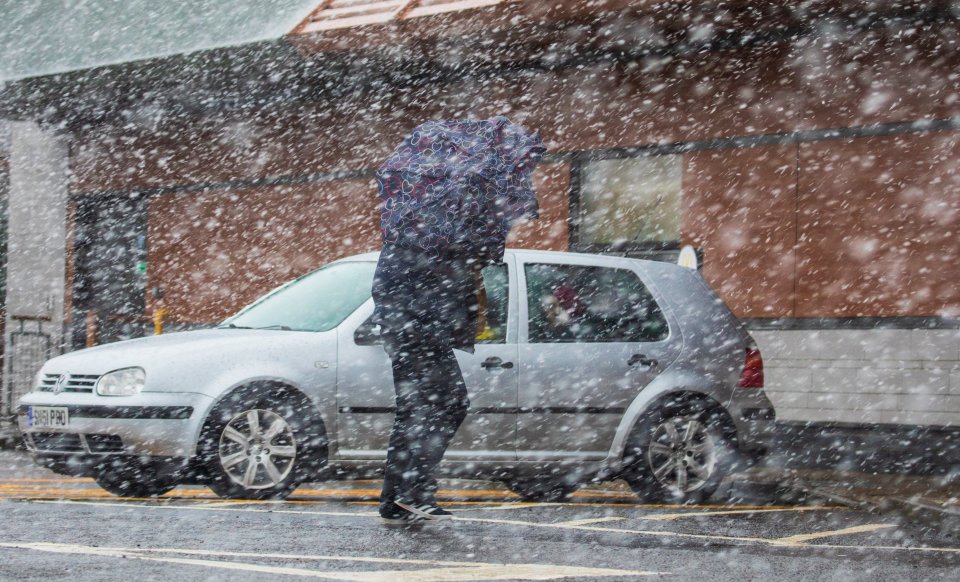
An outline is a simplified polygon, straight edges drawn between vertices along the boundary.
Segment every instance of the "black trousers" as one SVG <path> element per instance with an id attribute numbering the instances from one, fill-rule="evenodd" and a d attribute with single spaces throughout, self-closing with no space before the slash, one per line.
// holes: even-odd
<path id="1" fill-rule="evenodd" d="M 396 415 L 388 447 L 381 501 L 381 508 L 400 498 L 417 503 L 434 503 L 437 484 L 433 474 L 457 430 L 465 418 L 469 403 L 462 374 L 452 348 L 427 345 L 394 334 L 384 333 L 385 349 L 391 358 L 396 396 Z"/>

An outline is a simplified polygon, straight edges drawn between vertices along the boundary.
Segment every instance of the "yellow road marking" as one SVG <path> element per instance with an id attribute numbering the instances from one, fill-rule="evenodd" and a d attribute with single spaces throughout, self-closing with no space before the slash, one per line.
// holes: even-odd
<path id="1" fill-rule="evenodd" d="M 470 507 L 451 509 L 459 514 L 459 512 L 470 511 L 490 511 L 527 509 L 530 508 L 547 507 L 556 506 L 557 504 L 551 503 L 520 502 L 516 503 L 495 505 L 487 505 L 480 507 Z M 456 503 L 450 503 L 449 505 L 454 506 L 459 505 Z M 474 502 L 479 504 L 485 502 Z"/>
<path id="2" fill-rule="evenodd" d="M 771 541 L 766 538 L 744 537 L 701 534 L 692 534 L 664 531 L 605 528 L 587 525 L 568 525 L 563 522 L 557 523 L 541 523 L 520 521 L 477 518 L 468 518 L 454 517 L 454 521 L 502 524 L 532 527 L 562 529 L 571 529 L 609 533 L 626 533 L 640 535 L 662 537 L 672 537 L 742 542 L 767 543 Z"/>
<path id="3" fill-rule="evenodd" d="M 112 495 L 96 486 L 94 480 L 87 478 L 66 479 L 8 479 L 0 480 L 0 496 L 7 494 L 25 493 L 51 495 L 62 495 L 67 493 L 77 495 L 92 495 L 110 498 Z M 636 502 L 616 503 L 590 503 L 577 501 L 549 503 L 554 506 L 620 506 L 650 508 L 701 509 L 729 509 L 733 507 L 738 510 L 759 509 L 769 510 L 776 509 L 794 509 L 793 506 L 774 505 L 754 506 L 734 506 L 718 504 L 689 505 L 675 504 L 643 504 L 637 498 Z M 295 499 L 299 497 L 315 498 L 320 497 L 340 498 L 357 497 L 379 498 L 380 489 L 321 488 L 314 489 L 308 486 L 296 490 L 286 503 L 311 503 L 311 499 Z M 512 492 L 496 489 L 442 489 L 437 493 L 440 498 L 449 502 L 462 503 L 489 503 L 490 501 L 476 501 L 460 500 L 456 498 L 476 496 L 492 497 L 496 500 L 503 500 L 508 503 L 524 503 Z M 218 499 L 209 489 L 180 487 L 158 499 L 183 499 L 187 498 L 210 499 Z M 586 499 L 600 497 L 614 499 L 634 499 L 633 494 L 608 491 L 587 491 L 574 492 L 573 499 Z M 10 483 L 65 483 L 92 485 L 90 488 L 41 488 L 35 489 L 20 485 L 6 485 Z M 820 506 L 824 509 L 844 510 L 847 508 L 836 506 Z M 371 480 L 358 480 L 349 482 L 364 483 L 378 483 Z M 548 504 L 529 504 L 528 506 L 544 506 Z M 367 503 L 378 503 L 376 500 Z"/>
<path id="4" fill-rule="evenodd" d="M 917 546 L 858 546 L 834 544 L 791 544 L 797 546 L 806 548 L 827 549 L 856 550 L 860 551 L 873 550 L 905 551 L 916 552 L 931 552 L 956 554 L 960 555 L 960 548 L 929 547 Z M 780 544 L 774 543 L 771 545 L 792 545 L 790 544 Z"/>
<path id="5" fill-rule="evenodd" d="M 194 501 L 199 503 L 208 502 L 218 502 L 223 500 L 215 496 L 203 498 L 182 498 L 160 497 L 130 497 L 122 498 L 114 496 L 108 493 L 100 494 L 76 495 L 64 495 L 65 492 L 55 493 L 47 493 L 32 491 L 27 491 L 16 495 L 0 495 L 0 499 L 29 501 L 38 500 L 66 500 L 64 501 L 89 499 L 120 500 L 129 502 L 136 501 L 149 501 L 159 503 L 181 502 Z"/>
<path id="6" fill-rule="evenodd" d="M 684 533 L 665 531 L 607 528 L 588 525 L 579 525 L 540 523 L 512 520 L 454 517 L 454 521 L 502 524 L 531 527 L 580 530 L 607 533 L 632 534 L 645 536 L 683 538 L 719 541 L 762 544 L 776 546 L 798 546 L 810 548 L 842 549 L 863 551 L 882 550 L 953 553 L 960 554 L 960 548 L 952 548 L 888 546 L 860 546 L 817 544 L 806 544 L 796 538 L 814 539 L 831 535 L 841 535 L 854 532 L 856 528 L 781 538 L 742 537 L 717 535 Z M 164 504 L 146 505 L 135 503 L 118 503 L 89 501 L 37 500 L 36 503 L 57 504 L 68 504 L 125 507 L 136 507 L 146 509 L 158 509 L 251 512 L 258 513 L 283 513 L 307 515 L 320 515 L 346 517 L 357 517 L 376 516 L 375 512 L 366 513 L 298 511 L 274 509 L 261 509 L 237 507 L 208 507 L 201 505 L 176 505 Z M 860 528 L 871 527 L 875 529 L 896 526 L 885 524 L 877 524 L 873 526 L 856 526 Z"/>
<path id="7" fill-rule="evenodd" d="M 295 491 L 294 496 L 311 498 L 320 497 L 340 499 L 356 497 L 378 499 L 381 493 L 381 489 L 356 489 L 325 488 L 321 489 L 299 489 Z M 21 485 L 11 485 L 0 483 L 0 493 L 16 493 L 29 492 L 49 494 L 80 494 L 111 495 L 100 488 L 77 488 L 73 487 L 53 488 L 32 487 Z M 442 498 L 453 500 L 465 497 L 486 497 L 498 500 L 518 500 L 517 496 L 513 493 L 497 490 L 470 490 L 440 490 L 437 495 Z M 213 496 L 209 489 L 198 489 L 178 488 L 163 497 L 170 498 L 187 496 L 192 497 L 209 497 Z M 601 495 L 582 495 L 586 498 L 605 497 L 625 497 L 606 494 Z"/>
<path id="8" fill-rule="evenodd" d="M 147 505 L 132 503 L 100 502 L 93 501 L 37 500 L 36 503 L 53 504 L 65 504 L 122 507 L 135 507 L 154 510 L 162 509 L 173 510 L 226 511 L 262 513 L 275 513 L 345 517 L 364 517 L 377 515 L 376 513 L 342 512 L 300 511 L 277 509 L 261 509 L 245 507 L 210 507 L 203 505 L 173 505 L 165 504 Z M 529 522 L 525 521 L 454 517 L 455 521 L 502 524 L 545 528 L 578 529 L 593 531 L 620 533 L 630 533 L 642 535 L 650 535 L 662 537 L 686 537 L 700 539 L 770 543 L 769 539 L 763 538 L 716 536 L 701 534 L 682 534 L 671 532 L 615 529 L 607 528 L 600 528 L 584 525 L 571 525 Z"/>
<path id="9" fill-rule="evenodd" d="M 25 487 L 6 487 L 0 486 L 0 496 L 9 497 L 20 495 L 53 495 L 61 497 L 69 495 L 74 495 L 80 497 L 101 497 L 110 498 L 115 496 L 99 487 L 95 489 L 82 489 L 66 488 L 60 489 Z M 192 489 L 194 490 L 180 491 L 181 495 L 168 495 L 150 499 L 181 499 L 186 497 L 190 497 L 204 499 L 220 499 L 208 489 Z M 183 495 L 192 493 L 194 495 Z"/>
<path id="10" fill-rule="evenodd" d="M 508 579 L 545 580 L 572 577 L 644 576 L 669 574 L 664 572 L 655 572 L 540 564 L 500 564 L 371 558 L 367 557 L 318 556 L 265 553 L 261 554 L 177 549 L 105 548 L 68 544 L 36 543 L 0 543 L 0 547 L 68 554 L 77 554 L 182 564 L 241 571 L 292 575 L 339 580 L 371 582 L 387 579 L 405 582 L 440 582 L 474 580 L 499 580 Z M 329 561 L 407 565 L 427 565 L 433 568 L 409 570 L 387 570 L 358 572 L 336 571 L 320 571 L 301 568 L 271 566 L 247 562 L 154 556 L 161 553 L 200 557 Z"/>
<path id="11" fill-rule="evenodd" d="M 811 507 L 778 508 L 770 509 L 738 509 L 723 511 L 673 513 L 639 517 L 638 519 L 649 521 L 672 521 L 677 519 L 729 515 L 780 512 L 797 512 L 810 511 L 835 510 L 840 508 L 821 506 L 815 506 Z"/>
<path id="12" fill-rule="evenodd" d="M 333 512 L 299 511 L 276 509 L 264 509 L 229 507 L 212 507 L 205 505 L 171 505 L 167 504 L 145 505 L 134 503 L 101 502 L 89 501 L 57 500 L 36 500 L 35 503 L 48 504 L 65 504 L 116 507 L 136 507 L 148 509 L 198 510 L 209 511 L 232 511 L 262 513 L 275 513 L 350 517 L 379 515 L 374 513 L 364 512 Z"/>
<path id="13" fill-rule="evenodd" d="M 225 507 L 234 507 L 240 505 L 258 504 L 259 500 L 225 500 L 218 502 L 204 503 L 198 504 L 202 507 L 208 508 Z"/>
<path id="14" fill-rule="evenodd" d="M 612 516 L 606 517 L 587 519 L 575 520 L 553 523 L 554 526 L 567 526 L 565 527 L 588 525 L 590 524 L 624 520 L 626 518 L 620 517 L 615 517 Z"/>
<path id="15" fill-rule="evenodd" d="M 750 506 L 735 506 L 716 504 L 688 505 L 676 504 L 647 504 L 638 502 L 616 503 L 592 503 L 573 501 L 567 502 L 535 503 L 519 501 L 516 495 L 508 491 L 487 489 L 441 489 L 437 495 L 447 502 L 461 504 L 484 504 L 492 501 L 472 501 L 455 499 L 475 495 L 490 496 L 521 507 L 557 506 L 573 506 L 590 507 L 621 506 L 645 508 L 708 509 L 747 511 L 745 510 L 807 510 L 811 509 L 842 510 L 848 509 L 840 506 L 822 506 L 798 508 L 794 506 L 774 505 Z M 92 479 L 86 478 L 70 479 L 10 479 L 0 480 L 0 495 L 25 493 L 62 496 L 66 494 L 112 498 L 113 495 L 99 488 Z M 292 498 L 283 502 L 304 504 L 315 503 L 313 499 L 296 499 L 296 497 L 330 497 L 335 499 L 347 497 L 379 497 L 380 489 L 321 488 L 317 489 L 306 487 L 295 490 Z M 157 499 L 220 499 L 205 488 L 191 489 L 180 487 Z M 32 483 L 80 483 L 94 486 L 90 488 L 32 488 L 28 486 L 7 485 L 7 483 Z M 596 492 L 582 491 L 573 494 L 573 498 L 607 497 L 612 498 L 633 498 L 632 494 L 607 491 Z M 272 500 L 232 500 L 247 503 L 276 502 Z M 366 483 L 377 483 L 371 480 L 358 480 L 349 482 Z M 375 504 L 379 501 L 368 501 L 362 503 Z"/>
<path id="16" fill-rule="evenodd" d="M 695 505 L 669 504 L 646 504 L 638 502 L 616 503 L 591 503 L 578 501 L 542 503 L 520 501 L 511 493 L 493 490 L 441 490 L 438 495 L 442 500 L 452 504 L 488 504 L 496 501 L 471 501 L 454 499 L 470 493 L 481 493 L 485 495 L 497 493 L 497 497 L 506 500 L 500 509 L 532 507 L 627 507 L 661 509 L 729 509 L 733 507 L 736 511 L 759 510 L 769 511 L 778 510 L 833 510 L 842 511 L 848 509 L 840 506 L 819 506 L 799 508 L 792 506 L 736 506 L 711 504 Z M 87 489 L 75 488 L 54 489 L 50 488 L 33 488 L 21 486 L 9 486 L 0 481 L 0 498 L 10 498 L 25 494 L 31 496 L 52 496 L 58 499 L 73 496 L 113 499 L 120 499 L 97 487 Z M 306 504 L 323 503 L 323 500 L 305 499 L 296 499 L 297 496 L 314 497 L 329 497 L 336 499 L 346 497 L 378 497 L 380 490 L 318 489 L 298 489 L 292 498 L 281 502 L 291 504 Z M 278 503 L 274 500 L 231 500 L 221 499 L 214 495 L 207 489 L 185 489 L 179 488 L 161 497 L 155 498 L 143 498 L 155 501 L 217 500 L 222 502 L 259 503 Z M 361 501 L 349 503 L 368 504 L 377 504 L 379 501 Z M 86 483 L 94 484 L 92 480 L 77 480 Z M 122 498 L 136 501 L 141 498 Z M 585 494 L 588 499 L 593 495 Z"/>
<path id="17" fill-rule="evenodd" d="M 319 496 L 342 497 L 354 497 L 358 496 L 371 497 L 380 497 L 381 489 L 362 489 L 328 488 L 319 489 L 301 488 L 294 492 L 294 496 L 302 496 L 315 497 Z M 509 500 L 518 499 L 517 495 L 509 491 L 493 489 L 442 489 L 437 492 L 438 497 L 449 499 L 468 497 L 489 497 L 497 499 L 505 499 Z M 573 494 L 572 497 L 585 499 L 594 498 L 629 499 L 636 498 L 631 494 L 621 493 L 581 491 Z"/>
<path id="18" fill-rule="evenodd" d="M 607 533 L 619 533 L 666 537 L 671 537 L 758 543 L 776 546 L 795 546 L 809 548 L 837 549 L 862 551 L 881 550 L 916 552 L 935 552 L 960 554 L 960 548 L 923 547 L 911 546 L 860 546 L 829 544 L 806 544 L 799 541 L 784 541 L 792 538 L 781 538 L 777 539 L 681 533 L 665 531 L 651 531 L 607 528 L 591 526 L 570 526 L 559 524 L 546 524 L 505 520 L 495 520 L 455 517 L 454 520 L 461 521 L 485 522 L 536 527 L 570 529 L 593 531 Z M 805 536 L 792 536 L 813 539 L 827 535 L 839 535 L 856 532 L 848 531 L 858 528 L 850 528 L 833 532 L 822 532 Z M 878 524 L 877 530 L 883 527 L 895 527 L 894 525 Z M 870 526 L 858 526 L 861 528 Z"/>
<path id="19" fill-rule="evenodd" d="M 96 482 L 88 477 L 76 477 L 78 478 L 50 479 L 3 479 L 0 483 L 0 488 L 6 483 L 87 483 L 94 484 Z"/>
<path id="20" fill-rule="evenodd" d="M 789 545 L 801 544 L 810 540 L 826 537 L 830 537 L 869 532 L 895 527 L 893 524 L 869 524 L 865 525 L 855 526 L 838 530 L 827 531 L 796 535 L 770 540 L 775 543 Z"/>
<path id="21" fill-rule="evenodd" d="M 117 497 L 101 489 L 85 490 L 51 490 L 25 489 L 14 491 L 3 491 L 0 485 L 0 499 L 25 500 L 23 501 L 96 499 L 113 500 L 123 503 L 142 501 L 150 501 L 155 503 L 194 502 L 208 506 L 215 504 L 232 505 L 238 504 L 253 505 L 271 504 L 282 505 L 317 505 L 331 503 L 322 499 L 250 500 L 236 500 L 222 499 L 212 494 L 202 495 L 184 495 L 168 494 L 160 497 L 142 498 L 131 497 L 125 498 Z M 838 506 L 812 506 L 808 507 L 768 506 L 680 505 L 627 503 L 537 502 L 510 501 L 496 505 L 490 505 L 493 501 L 453 501 L 440 499 L 451 506 L 477 505 L 482 507 L 458 509 L 459 511 L 500 510 L 510 510 L 541 507 L 624 507 L 642 509 L 684 509 L 737 508 L 728 511 L 712 512 L 666 514 L 662 520 L 669 521 L 666 517 L 695 517 L 701 515 L 713 515 L 775 511 L 807 511 L 818 510 L 845 511 L 849 508 Z M 349 505 L 377 505 L 380 501 L 348 501 Z M 662 516 L 646 516 L 637 519 L 659 521 Z M 204 490 L 193 490 L 199 492 Z"/>

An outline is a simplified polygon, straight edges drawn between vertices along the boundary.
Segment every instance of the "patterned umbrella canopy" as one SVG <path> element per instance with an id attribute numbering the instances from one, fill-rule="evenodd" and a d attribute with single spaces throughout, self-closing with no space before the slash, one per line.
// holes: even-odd
<path id="1" fill-rule="evenodd" d="M 407 248 L 415 248 L 437 257 L 452 250 L 483 255 L 495 262 L 502 260 L 504 242 L 512 223 L 522 217 L 536 218 L 538 206 L 531 178 L 532 171 L 546 151 L 539 136 L 501 116 L 487 120 L 453 121 L 429 121 L 417 127 L 394 151 L 378 170 L 377 176 L 381 201 L 381 223 L 384 242 Z"/>

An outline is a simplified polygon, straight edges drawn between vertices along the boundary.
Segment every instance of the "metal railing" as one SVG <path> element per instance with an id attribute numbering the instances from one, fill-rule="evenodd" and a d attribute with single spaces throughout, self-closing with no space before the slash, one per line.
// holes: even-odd
<path id="1" fill-rule="evenodd" d="M 6 365 L 0 414 L 5 417 L 15 416 L 15 406 L 18 399 L 32 389 L 34 377 L 46 361 L 54 355 L 52 335 L 44 330 L 44 323 L 50 324 L 50 317 L 26 316 L 10 316 L 14 329 L 10 332 L 8 350 L 5 356 Z M 36 329 L 28 329 L 34 325 Z"/>

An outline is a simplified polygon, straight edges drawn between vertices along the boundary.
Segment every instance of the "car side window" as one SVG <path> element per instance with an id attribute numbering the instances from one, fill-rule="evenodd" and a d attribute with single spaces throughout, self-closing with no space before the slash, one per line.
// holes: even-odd
<path id="1" fill-rule="evenodd" d="M 507 264 L 496 264 L 485 267 L 482 271 L 482 285 L 478 293 L 478 326 L 476 338 L 477 343 L 504 343 L 506 338 L 508 315 L 508 295 L 509 289 Z"/>
<path id="2" fill-rule="evenodd" d="M 665 339 L 669 332 L 666 320 L 660 308 L 646 287 L 635 273 L 626 269 L 584 266 L 529 263 L 524 268 L 527 287 L 528 321 L 528 341 L 532 343 L 641 342 L 659 341 Z"/>

